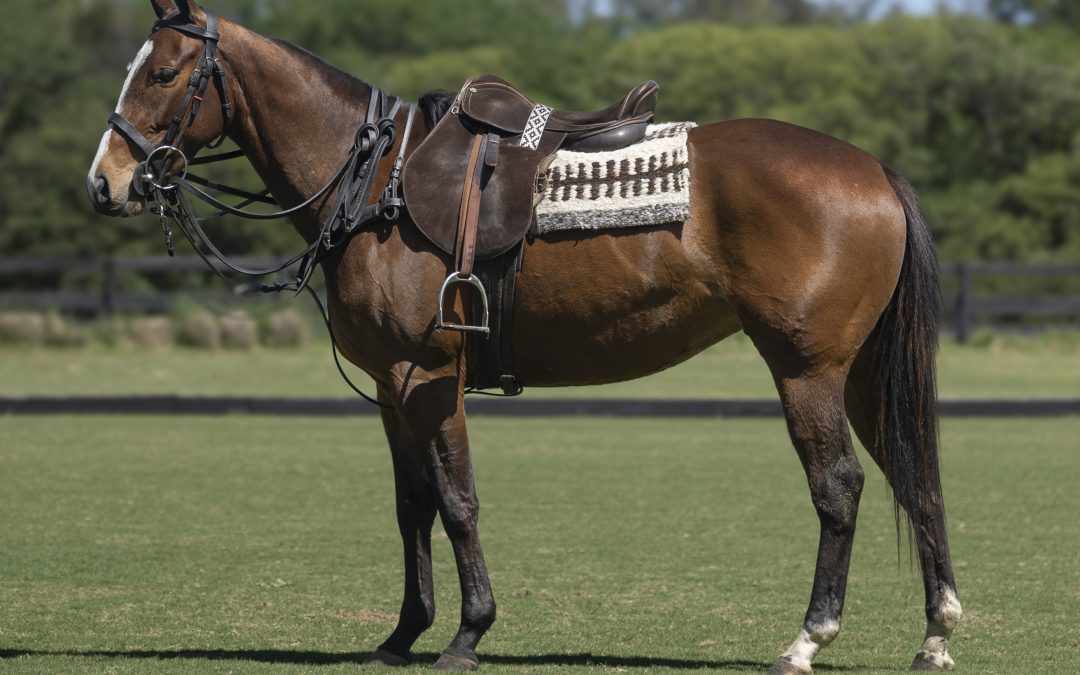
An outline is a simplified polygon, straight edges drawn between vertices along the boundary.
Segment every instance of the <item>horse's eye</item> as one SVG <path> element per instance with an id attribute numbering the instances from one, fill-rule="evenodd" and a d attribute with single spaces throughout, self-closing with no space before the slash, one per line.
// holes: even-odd
<path id="1" fill-rule="evenodd" d="M 164 68 L 153 73 L 151 77 L 151 82 L 159 84 L 167 84 L 173 81 L 177 75 L 177 71 L 170 68 Z"/>

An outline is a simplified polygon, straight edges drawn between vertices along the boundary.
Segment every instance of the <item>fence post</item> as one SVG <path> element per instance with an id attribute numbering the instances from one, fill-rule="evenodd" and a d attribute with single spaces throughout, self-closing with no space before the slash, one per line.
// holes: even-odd
<path id="1" fill-rule="evenodd" d="M 111 257 L 103 260 L 103 281 L 101 301 L 101 311 L 103 315 L 110 316 L 114 314 L 117 308 L 116 306 L 117 284 L 116 261 Z"/>
<path id="2" fill-rule="evenodd" d="M 965 344 L 970 340 L 971 320 L 970 310 L 973 272 L 971 264 L 967 263 L 959 263 L 957 267 L 958 279 L 958 291 L 955 310 L 955 328 L 957 341 L 961 344 Z"/>

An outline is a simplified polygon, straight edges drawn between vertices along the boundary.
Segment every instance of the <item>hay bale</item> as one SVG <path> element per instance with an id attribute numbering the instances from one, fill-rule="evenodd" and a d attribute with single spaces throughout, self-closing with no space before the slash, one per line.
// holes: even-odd
<path id="1" fill-rule="evenodd" d="M 263 343 L 269 347 L 281 348 L 298 347 L 305 345 L 311 338 L 311 329 L 299 314 L 291 310 L 283 310 L 271 314 L 266 321 L 263 334 Z"/>
<path id="2" fill-rule="evenodd" d="M 149 348 L 163 348 L 171 346 L 174 342 L 173 325 L 168 317 L 137 317 L 129 321 L 127 334 L 133 344 L 140 347 Z"/>
<path id="3" fill-rule="evenodd" d="M 23 346 L 39 346 L 44 343 L 46 332 L 46 324 L 45 319 L 41 314 L 30 312 L 5 312 L 0 315 L 0 342 L 7 344 Z"/>
<path id="4" fill-rule="evenodd" d="M 208 350 L 220 349 L 222 341 L 221 328 L 215 317 L 206 311 L 197 311 L 186 315 L 180 321 L 177 337 L 178 343 L 185 346 Z"/>
<path id="5" fill-rule="evenodd" d="M 229 313 L 221 318 L 220 324 L 222 343 L 226 349 L 237 350 L 249 350 L 255 347 L 258 341 L 258 330 L 256 322 L 246 313 L 237 311 Z"/>

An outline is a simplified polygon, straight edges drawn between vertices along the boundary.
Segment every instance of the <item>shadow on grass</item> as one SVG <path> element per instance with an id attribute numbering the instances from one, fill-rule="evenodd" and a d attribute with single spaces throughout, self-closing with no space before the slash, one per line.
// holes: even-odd
<path id="1" fill-rule="evenodd" d="M 369 659 L 371 653 L 343 653 L 295 650 L 228 650 L 220 649 L 100 651 L 94 650 L 26 650 L 0 649 L 0 659 L 40 657 L 122 658 L 156 660 L 171 660 L 180 659 L 220 661 L 238 660 L 276 664 L 330 665 L 345 664 L 363 665 Z M 767 669 L 772 664 L 746 660 L 705 660 L 664 658 L 660 657 L 595 655 L 586 653 L 574 654 L 510 655 L 480 653 L 481 664 L 524 666 L 597 666 L 616 668 L 662 668 L 691 670 L 710 669 L 742 670 L 759 672 Z M 857 666 L 835 666 L 815 664 L 815 670 L 825 672 L 839 672 L 864 670 Z M 435 653 L 414 654 L 414 664 L 433 664 L 439 655 Z"/>

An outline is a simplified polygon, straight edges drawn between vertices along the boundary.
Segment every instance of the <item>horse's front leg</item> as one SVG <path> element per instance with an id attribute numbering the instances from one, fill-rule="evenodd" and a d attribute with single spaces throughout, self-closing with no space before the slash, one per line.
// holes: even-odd
<path id="1" fill-rule="evenodd" d="M 479 662 L 474 651 L 481 638 L 495 620 L 496 609 L 477 530 L 479 507 L 475 490 L 465 422 L 463 388 L 457 374 L 425 373 L 413 366 L 400 378 L 403 383 L 393 398 L 399 422 L 421 458 L 433 501 L 454 550 L 461 590 L 461 617 L 458 632 L 435 665 L 436 670 L 471 670 L 478 667 Z"/>
<path id="2" fill-rule="evenodd" d="M 424 455 L 411 438 L 399 412 L 394 409 L 384 409 L 381 416 L 391 451 L 395 478 L 396 513 L 404 550 L 404 594 L 397 627 L 369 661 L 369 665 L 408 665 L 411 661 L 411 648 L 415 640 L 434 622 L 435 608 L 431 560 L 431 532 L 436 512 L 434 489 L 428 478 Z M 380 388 L 380 400 L 386 404 L 393 400 L 385 388 Z"/>

